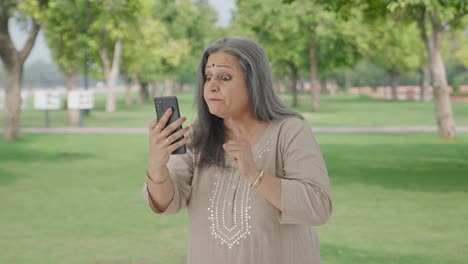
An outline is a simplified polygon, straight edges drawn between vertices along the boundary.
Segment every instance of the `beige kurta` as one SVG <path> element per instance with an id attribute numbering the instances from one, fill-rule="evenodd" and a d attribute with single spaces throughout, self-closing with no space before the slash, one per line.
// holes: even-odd
<path id="1" fill-rule="evenodd" d="M 257 167 L 262 168 L 265 172 L 281 178 L 281 194 L 282 212 L 275 208 L 259 193 L 249 188 L 249 184 L 238 172 L 233 162 L 226 160 L 227 168 L 222 170 L 213 167 L 200 169 L 193 166 L 198 157 L 188 145 L 186 155 L 172 155 L 168 164 L 170 175 L 175 187 L 174 198 L 165 212 L 158 211 L 148 198 L 152 185 L 145 182 L 142 193 L 152 210 L 159 214 L 171 214 L 187 207 L 189 219 L 189 235 L 187 264 L 225 264 L 236 263 L 241 264 L 256 263 L 283 264 L 320 263 L 319 245 L 314 226 L 325 224 L 331 213 L 331 197 L 327 170 L 318 145 L 309 126 L 303 121 L 295 117 L 272 121 L 260 140 L 252 149 Z"/>

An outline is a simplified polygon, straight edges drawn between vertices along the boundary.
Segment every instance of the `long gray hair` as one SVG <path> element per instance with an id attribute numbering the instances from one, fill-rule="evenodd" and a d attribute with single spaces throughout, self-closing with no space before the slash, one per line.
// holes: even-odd
<path id="1" fill-rule="evenodd" d="M 207 105 L 204 99 L 205 67 L 209 56 L 214 53 L 222 51 L 230 54 L 237 58 L 247 84 L 250 101 L 251 110 L 255 118 L 262 121 L 271 121 L 275 119 L 281 119 L 290 116 L 296 116 L 303 119 L 301 115 L 287 108 L 276 95 L 273 88 L 273 81 L 268 58 L 262 47 L 251 39 L 244 37 L 226 37 L 215 42 L 205 49 L 202 55 L 198 69 L 197 78 L 195 100 L 195 105 L 198 114 L 193 126 L 193 130 L 192 143 L 195 150 L 200 151 L 200 158 L 197 165 L 199 168 L 203 167 L 214 166 L 224 167 L 225 152 L 222 146 L 225 140 L 225 132 L 223 119 L 211 114 Z"/>

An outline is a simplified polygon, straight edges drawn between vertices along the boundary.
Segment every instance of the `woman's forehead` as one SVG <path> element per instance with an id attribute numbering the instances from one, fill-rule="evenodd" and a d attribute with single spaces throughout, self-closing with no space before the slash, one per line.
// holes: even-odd
<path id="1" fill-rule="evenodd" d="M 205 66 L 207 68 L 226 67 L 230 68 L 234 68 L 238 67 L 238 61 L 236 57 L 226 52 L 220 51 L 221 52 L 216 52 L 208 56 L 207 62 Z"/>

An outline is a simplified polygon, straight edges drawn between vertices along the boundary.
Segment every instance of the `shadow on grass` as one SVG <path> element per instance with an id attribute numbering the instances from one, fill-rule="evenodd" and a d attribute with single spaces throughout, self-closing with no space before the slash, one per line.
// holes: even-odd
<path id="1" fill-rule="evenodd" d="M 18 162 L 18 166 L 26 166 L 27 163 L 34 162 L 46 162 L 50 163 L 57 162 L 74 162 L 86 159 L 91 159 L 96 157 L 96 155 L 89 153 L 69 151 L 60 151 L 56 152 L 50 151 L 46 151 L 26 146 L 29 144 L 30 140 L 26 138 L 22 138 L 14 142 L 3 142 L 0 145 L 0 185 L 10 185 L 16 182 L 20 177 L 24 177 L 24 174 L 21 175 L 14 170 L 2 168 L 3 163 L 13 163 Z M 9 164 L 7 167 L 12 168 Z"/>
<path id="2" fill-rule="evenodd" d="M 401 255 L 393 253 L 371 251 L 339 246 L 322 242 L 320 246 L 321 256 L 323 263 L 365 263 L 392 264 L 396 263 L 415 264 L 425 263 L 426 264 L 437 264 L 442 263 L 447 264 L 451 263 L 455 264 L 462 263 L 461 261 L 457 261 L 444 259 L 436 259 L 430 256 L 412 255 Z"/>
<path id="3" fill-rule="evenodd" d="M 19 174 L 12 171 L 6 170 L 5 170 L 0 167 L 0 186 L 4 186 L 13 184 L 20 176 Z"/>
<path id="4" fill-rule="evenodd" d="M 362 145 L 344 144 L 330 144 L 321 144 L 329 171 L 330 178 L 334 184 L 341 184 L 360 183 L 372 185 L 378 185 L 386 188 L 408 190 L 438 192 L 467 192 L 468 178 L 468 144 L 407 143 L 397 144 L 366 144 Z"/>
<path id="5" fill-rule="evenodd" d="M 0 155 L 1 159 L 0 162 L 8 162 L 12 161 L 23 162 L 49 161 L 74 161 L 93 158 L 95 155 L 88 153 L 76 152 L 70 151 L 52 152 L 48 152 L 35 149 L 21 148 L 16 148 L 12 149 L 7 147 L 0 150 Z"/>

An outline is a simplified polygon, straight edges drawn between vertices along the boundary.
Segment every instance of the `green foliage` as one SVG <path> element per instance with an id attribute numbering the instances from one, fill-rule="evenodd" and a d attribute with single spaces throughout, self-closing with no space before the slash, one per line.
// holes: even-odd
<path id="1" fill-rule="evenodd" d="M 307 40 L 300 30 L 298 21 L 295 17 L 294 13 L 296 6 L 282 5 L 275 4 L 276 1 L 272 0 L 265 2 L 251 0 L 249 1 L 241 1 L 237 8 L 238 12 L 234 15 L 234 25 L 237 26 L 237 34 L 242 35 L 246 35 L 258 41 L 266 51 L 271 62 L 273 71 L 276 75 L 283 75 L 290 74 L 291 67 L 298 68 L 304 71 L 308 60 L 307 51 Z"/>
<path id="2" fill-rule="evenodd" d="M 352 86 L 361 86 L 365 87 L 367 86 L 374 87 L 384 85 L 386 78 L 386 74 L 385 70 L 377 66 L 367 59 L 359 61 L 351 70 L 350 68 L 351 79 L 350 81 Z"/>
<path id="3" fill-rule="evenodd" d="M 465 22 L 467 26 L 465 26 L 464 30 L 461 30 L 453 32 L 450 36 L 450 46 L 451 44 L 453 48 L 450 50 L 453 51 L 453 57 L 456 63 L 463 65 L 467 70 L 468 68 L 468 19 L 465 19 L 466 22 Z M 449 55 L 452 54 L 452 53 L 447 54 Z"/>
<path id="4" fill-rule="evenodd" d="M 188 53 L 188 43 L 184 40 L 176 40 L 171 37 L 168 27 L 161 17 L 155 17 L 155 10 L 159 11 L 157 2 L 149 1 L 142 1 L 142 9 L 137 18 L 138 22 L 132 29 L 127 31 L 126 34 L 122 58 L 122 71 L 128 76 L 136 75 L 142 82 L 149 82 L 162 79 L 165 72 L 165 65 L 170 65 L 177 66 L 185 55 Z"/>
<path id="5" fill-rule="evenodd" d="M 234 18 L 234 22 L 237 26 L 238 31 L 259 41 L 266 50 L 272 62 L 274 72 L 278 75 L 283 75 L 289 72 L 288 68 L 293 64 L 304 74 L 309 74 L 309 47 L 311 42 L 316 42 L 316 52 L 319 74 L 324 76 L 339 68 L 353 65 L 361 55 L 365 46 L 356 27 L 359 19 L 359 13 L 348 20 L 343 20 L 334 13 L 326 10 L 323 6 L 316 4 L 311 1 L 295 1 L 289 4 L 279 4 L 275 1 L 263 1 L 250 0 L 239 2 L 238 11 Z"/>
<path id="6" fill-rule="evenodd" d="M 34 19 L 37 23 L 41 24 L 45 22 L 47 18 L 47 12 L 48 4 L 49 0 L 26 0 L 22 1 L 10 1 L 13 2 L 17 2 L 18 4 L 17 9 L 20 13 L 20 15 L 25 15 L 29 18 Z"/>
<path id="7" fill-rule="evenodd" d="M 84 60 L 84 54 L 90 40 L 87 32 L 86 1 L 82 0 L 81 1 L 58 0 L 49 2 L 49 7 L 47 15 L 47 20 L 45 30 L 45 35 L 55 61 L 66 74 L 77 73 Z"/>
<path id="8" fill-rule="evenodd" d="M 165 21 L 169 30 L 170 36 L 174 41 L 185 43 L 185 52 L 180 61 L 177 65 L 166 64 L 162 66 L 166 66 L 166 74 L 183 82 L 194 82 L 200 57 L 204 49 L 211 43 L 222 36 L 216 24 L 216 13 L 212 6 L 209 5 L 207 1 L 197 1 L 183 0 L 170 4 L 168 10 L 163 12 L 166 12 Z"/>
<path id="9" fill-rule="evenodd" d="M 411 12 L 415 9 L 425 8 L 435 17 L 438 22 L 440 26 L 445 26 L 450 24 L 454 26 L 458 25 L 459 20 L 465 15 L 468 14 L 468 0 L 453 0 L 449 1 L 431 0 L 392 0 L 387 3 L 387 7 L 392 13 L 401 9 L 408 12 Z"/>
<path id="10" fill-rule="evenodd" d="M 140 0 L 131 1 L 127 0 L 121 0 L 117 1 L 109 0 L 101 1 L 79 0 L 51 0 L 49 4 L 50 9 L 47 15 L 47 21 L 46 36 L 53 55 L 55 60 L 66 73 L 78 72 L 84 60 L 85 49 L 91 58 L 88 62 L 93 75 L 96 76 L 102 76 L 103 70 L 102 71 L 101 60 L 98 53 L 99 48 L 104 48 L 108 50 L 108 54 L 113 54 L 114 43 L 118 40 L 125 41 L 127 34 L 132 28 L 138 24 L 135 18 L 141 9 L 142 5 Z"/>
<path id="11" fill-rule="evenodd" d="M 318 67 L 323 77 L 334 71 L 355 65 L 357 61 L 367 53 L 368 48 L 367 37 L 368 33 L 363 31 L 366 28 L 362 27 L 361 13 L 357 10 L 347 10 L 352 17 L 345 20 L 335 14 L 329 14 L 327 21 L 322 20 L 317 30 L 317 41 L 318 45 L 317 54 L 319 61 Z"/>
<path id="12" fill-rule="evenodd" d="M 162 0 L 160 1 L 142 1 L 144 6 L 138 17 L 138 26 L 127 32 L 127 43 L 123 55 L 123 71 L 130 76 L 136 74 L 144 82 L 159 81 L 166 78 L 176 79 L 186 83 L 194 80 L 200 54 L 203 50 L 212 40 L 216 31 L 215 24 L 216 17 L 213 8 L 202 1 L 176 1 Z"/>
<path id="13" fill-rule="evenodd" d="M 424 57 L 422 52 L 424 48 L 423 44 L 420 39 L 416 25 L 414 23 L 410 24 L 406 24 L 400 23 L 394 20 L 385 20 L 373 23 L 369 27 L 369 35 L 370 33 L 369 46 L 370 46 L 368 55 L 373 62 L 383 68 L 388 72 L 400 75 L 413 71 L 419 67 L 424 61 Z"/>

